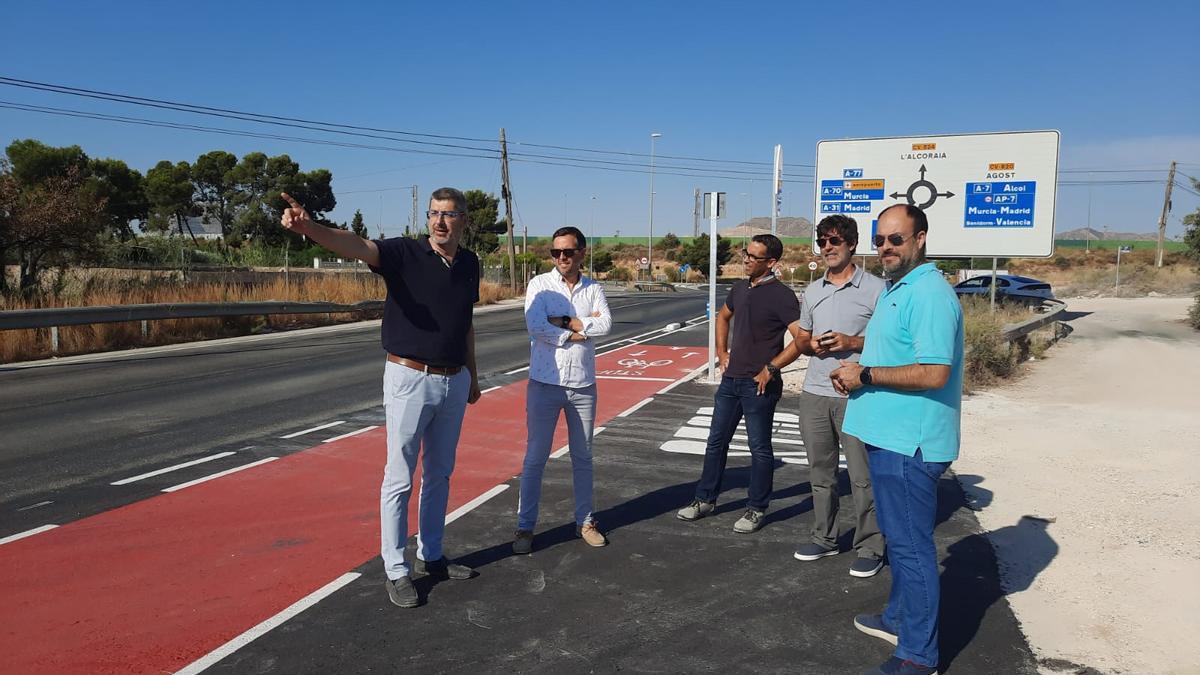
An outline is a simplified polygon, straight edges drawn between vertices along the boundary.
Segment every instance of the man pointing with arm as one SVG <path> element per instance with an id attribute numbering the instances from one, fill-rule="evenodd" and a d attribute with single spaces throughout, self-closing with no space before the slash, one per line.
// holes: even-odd
<path id="1" fill-rule="evenodd" d="M 442 542 L 451 475 L 465 407 L 480 398 L 474 353 L 473 306 L 479 297 L 479 264 L 476 255 L 458 245 L 467 221 L 466 199 L 458 189 L 442 188 L 432 193 L 427 213 L 429 235 L 420 239 L 398 238 L 364 240 L 353 233 L 316 224 L 302 206 L 286 193 L 281 196 L 289 203 L 280 220 L 283 227 L 310 238 L 336 254 L 361 260 L 386 281 L 387 293 L 381 331 L 386 357 L 383 388 L 387 436 L 387 458 L 381 489 L 381 549 L 390 601 L 401 607 L 417 607 L 420 603 L 404 554 L 408 535 L 408 505 L 418 456 L 422 465 L 415 572 L 446 578 L 466 579 L 475 575 L 470 568 L 449 562 L 442 553 Z"/>

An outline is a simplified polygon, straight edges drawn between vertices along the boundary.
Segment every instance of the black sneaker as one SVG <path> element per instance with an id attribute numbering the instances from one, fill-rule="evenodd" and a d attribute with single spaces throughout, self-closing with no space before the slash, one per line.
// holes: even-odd
<path id="1" fill-rule="evenodd" d="M 807 543 L 798 547 L 794 554 L 794 558 L 803 561 L 814 561 L 824 557 L 837 555 L 840 551 L 836 548 L 828 548 L 816 543 Z"/>
<path id="2" fill-rule="evenodd" d="M 866 634 L 883 640 L 888 642 L 894 646 L 898 645 L 898 634 L 891 630 L 882 620 L 882 615 L 876 614 L 859 614 L 854 617 L 853 623 L 856 629 Z"/>
<path id="3" fill-rule="evenodd" d="M 464 565 L 449 562 L 447 558 L 443 557 L 436 561 L 424 561 L 418 558 L 414 563 L 414 571 L 418 574 L 424 574 L 441 579 L 467 580 L 472 578 L 478 574 L 471 568 Z"/>
<path id="4" fill-rule="evenodd" d="M 419 606 L 419 598 L 416 589 L 408 576 L 394 580 L 388 579 L 385 583 L 389 598 L 392 603 L 399 607 L 406 608 L 414 608 Z"/>
<path id="5" fill-rule="evenodd" d="M 861 672 L 861 675 L 937 675 L 937 671 L 936 667 L 921 665 L 908 660 L 904 660 L 893 656 L 884 663 L 873 669 Z"/>
<path id="6" fill-rule="evenodd" d="M 852 564 L 849 569 L 849 575 L 860 578 L 868 578 L 874 576 L 882 569 L 883 563 L 883 559 L 878 559 L 866 557 L 858 557 Z"/>

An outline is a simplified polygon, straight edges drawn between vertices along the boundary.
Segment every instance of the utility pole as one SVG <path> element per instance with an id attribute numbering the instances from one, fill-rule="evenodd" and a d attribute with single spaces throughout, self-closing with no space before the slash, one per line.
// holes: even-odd
<path id="1" fill-rule="evenodd" d="M 1160 218 L 1157 241 L 1156 267 L 1162 267 L 1163 263 L 1163 259 L 1164 241 L 1167 218 L 1171 209 L 1171 196 L 1176 168 L 1176 162 L 1172 161 L 1170 167 L 1166 185 L 1166 190 L 1163 208 Z"/>
<path id="2" fill-rule="evenodd" d="M 699 222 L 701 207 L 701 195 L 699 187 L 694 189 L 694 215 L 693 238 L 698 238 L 699 234 Z"/>
<path id="3" fill-rule="evenodd" d="M 509 182 L 508 162 L 506 141 L 504 128 L 501 128 L 500 133 L 502 185 L 502 197 L 505 201 L 506 221 L 506 232 L 508 247 L 509 268 L 510 276 L 510 287 L 513 292 L 517 293 L 517 288 L 515 272 L 515 257 L 513 231 L 512 195 Z"/>
<path id="4" fill-rule="evenodd" d="M 410 224 L 410 229 L 406 230 L 405 236 L 411 236 L 413 232 L 417 230 L 418 198 L 418 186 L 414 184 L 411 186 L 412 196 L 412 208 Z"/>

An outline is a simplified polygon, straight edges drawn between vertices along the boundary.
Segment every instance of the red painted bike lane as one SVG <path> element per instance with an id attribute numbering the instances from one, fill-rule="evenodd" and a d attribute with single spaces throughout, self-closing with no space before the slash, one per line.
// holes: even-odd
<path id="1" fill-rule="evenodd" d="M 0 546 L 0 671 L 18 673 L 133 673 L 177 671 L 334 579 L 378 556 L 378 489 L 385 457 L 385 433 L 382 428 L 304 450 L 248 470 L 125 506 Z M 524 381 L 490 392 L 468 409 L 451 486 L 450 511 L 519 473 L 524 452 Z M 705 363 L 703 349 L 637 345 L 610 352 L 597 359 L 599 398 L 596 422 L 599 426 Z M 565 430 L 560 423 L 554 447 L 565 444 Z M 409 529 L 416 531 L 415 496 Z"/>

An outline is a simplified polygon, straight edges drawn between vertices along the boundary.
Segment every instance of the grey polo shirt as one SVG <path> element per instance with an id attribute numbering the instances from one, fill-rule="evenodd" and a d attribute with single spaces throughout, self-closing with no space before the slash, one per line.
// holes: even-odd
<path id="1" fill-rule="evenodd" d="M 799 322 L 802 329 L 816 337 L 830 330 L 852 336 L 862 336 L 879 298 L 885 290 L 885 282 L 857 266 L 851 280 L 840 286 L 830 282 L 825 275 L 805 289 Z M 802 391 L 823 396 L 846 398 L 834 389 L 829 377 L 833 370 L 840 366 L 839 360 L 858 361 L 860 355 L 855 352 L 835 352 L 823 357 L 814 356 L 810 358 Z"/>

